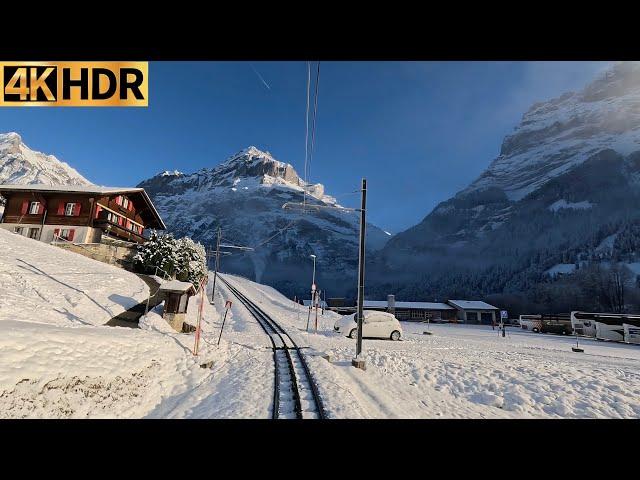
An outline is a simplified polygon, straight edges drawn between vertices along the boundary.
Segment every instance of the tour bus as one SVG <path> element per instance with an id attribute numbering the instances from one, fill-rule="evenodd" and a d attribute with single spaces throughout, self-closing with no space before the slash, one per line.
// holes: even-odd
<path id="1" fill-rule="evenodd" d="M 627 343 L 636 344 L 640 344 L 640 327 L 626 323 L 623 324 L 624 329 L 625 341 Z"/>
<path id="2" fill-rule="evenodd" d="M 574 332 L 578 335 L 589 337 L 595 337 L 596 335 L 595 314 L 575 311 L 571 311 L 571 321 Z"/>
<path id="3" fill-rule="evenodd" d="M 522 328 L 528 330 L 538 333 L 550 333 L 568 335 L 572 333 L 573 329 L 570 314 L 541 314 L 539 315 L 520 315 L 520 323 Z"/>
<path id="4" fill-rule="evenodd" d="M 576 333 L 582 335 L 594 337 L 599 340 L 606 340 L 631 343 L 640 343 L 640 337 L 638 329 L 640 328 L 640 315 L 604 313 L 572 312 L 571 316 L 572 324 Z"/>

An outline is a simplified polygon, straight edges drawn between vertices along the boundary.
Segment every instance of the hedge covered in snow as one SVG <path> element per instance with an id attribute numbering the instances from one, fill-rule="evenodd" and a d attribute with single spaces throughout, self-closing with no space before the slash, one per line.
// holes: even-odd
<path id="1" fill-rule="evenodd" d="M 203 245 L 194 241 L 188 237 L 177 239 L 171 234 L 160 235 L 154 230 L 148 241 L 138 247 L 138 252 L 134 259 L 136 267 L 141 273 L 155 274 L 157 267 L 159 276 L 168 276 L 183 281 L 190 281 L 197 289 L 202 279 L 207 275 L 206 251 Z"/>

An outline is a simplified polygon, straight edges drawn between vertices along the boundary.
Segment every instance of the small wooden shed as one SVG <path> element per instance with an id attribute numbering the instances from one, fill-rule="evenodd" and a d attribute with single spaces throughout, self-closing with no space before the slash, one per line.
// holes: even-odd
<path id="1" fill-rule="evenodd" d="M 192 283 L 173 280 L 160 285 L 160 291 L 163 296 L 164 300 L 163 318 L 171 325 L 174 330 L 181 332 L 186 315 L 189 297 L 195 294 L 196 291 Z"/>

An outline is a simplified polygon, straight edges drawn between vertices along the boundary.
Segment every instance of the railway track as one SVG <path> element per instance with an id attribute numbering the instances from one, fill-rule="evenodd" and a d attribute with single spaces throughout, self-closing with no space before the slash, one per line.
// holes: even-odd
<path id="1" fill-rule="evenodd" d="M 256 320 L 271 340 L 275 370 L 272 419 L 325 419 L 325 411 L 315 383 L 311 375 L 307 364 L 298 346 L 278 323 L 220 275 L 218 277 L 246 308 Z"/>

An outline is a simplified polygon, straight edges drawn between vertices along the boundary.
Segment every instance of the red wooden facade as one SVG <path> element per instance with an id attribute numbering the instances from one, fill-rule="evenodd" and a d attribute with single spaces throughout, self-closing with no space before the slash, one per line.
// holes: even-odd
<path id="1" fill-rule="evenodd" d="M 7 200 L 1 224 L 14 224 L 19 229 L 28 227 L 29 235 L 39 227 L 41 232 L 48 226 L 55 226 L 54 235 L 70 241 L 76 240 L 77 231 L 82 227 L 86 227 L 81 231 L 88 232 L 87 228 L 98 229 L 110 236 L 129 241 L 142 242 L 146 239 L 143 235 L 146 228 L 164 229 L 165 226 L 146 193 L 142 188 L 126 189 L 112 189 L 100 187 L 92 188 L 86 187 L 76 190 L 72 187 L 60 187 L 0 185 L 0 195 Z"/>

